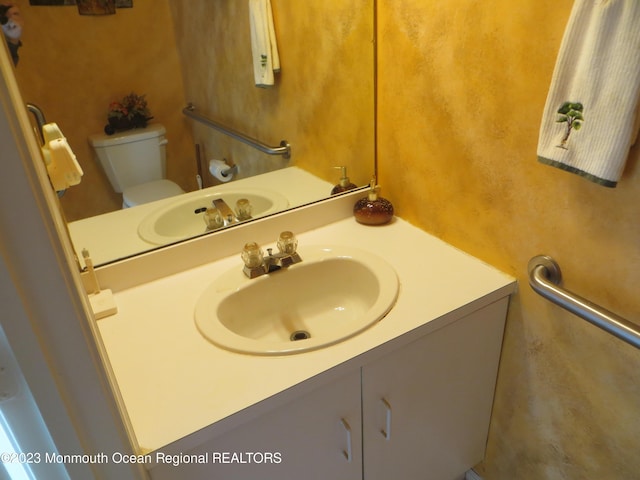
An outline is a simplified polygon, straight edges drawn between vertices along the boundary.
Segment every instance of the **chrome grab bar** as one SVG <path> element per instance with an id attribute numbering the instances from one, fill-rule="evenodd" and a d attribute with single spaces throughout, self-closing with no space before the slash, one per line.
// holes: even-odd
<path id="1" fill-rule="evenodd" d="M 539 255 L 532 258 L 528 263 L 529 283 L 533 290 L 551 302 L 556 304 L 635 347 L 640 349 L 640 326 L 629 321 L 587 300 L 558 286 L 562 279 L 561 271 L 557 263 L 551 257 L 544 255 Z"/>
<path id="2" fill-rule="evenodd" d="M 46 144 L 45 143 L 43 128 L 47 122 L 45 118 L 44 114 L 40 108 L 36 105 L 31 103 L 27 103 L 26 106 L 28 110 L 32 113 L 36 121 L 38 128 L 39 139 L 42 145 Z"/>
<path id="3" fill-rule="evenodd" d="M 231 137 L 256 149 L 264 153 L 271 155 L 280 155 L 287 159 L 291 157 L 291 148 L 289 144 L 286 140 L 282 140 L 279 147 L 272 147 L 225 126 L 208 118 L 203 116 L 196 112 L 196 107 L 190 102 L 182 111 L 183 114 L 226 135 Z"/>

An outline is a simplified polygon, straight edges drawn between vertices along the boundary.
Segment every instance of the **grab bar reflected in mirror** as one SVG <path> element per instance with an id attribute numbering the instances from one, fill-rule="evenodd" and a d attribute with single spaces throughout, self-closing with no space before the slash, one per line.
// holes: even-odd
<path id="1" fill-rule="evenodd" d="M 282 140 L 279 147 L 272 147 L 245 135 L 197 113 L 194 105 L 190 103 L 182 110 L 183 114 L 226 135 L 250 146 L 264 153 L 271 155 L 281 155 L 284 159 L 289 159 L 291 155 L 291 148 L 289 144 L 286 140 Z"/>
<path id="2" fill-rule="evenodd" d="M 532 258 L 528 263 L 529 282 L 532 289 L 545 298 L 633 346 L 640 349 L 640 326 L 621 317 L 581 297 L 558 286 L 562 279 L 561 271 L 557 263 L 551 257 L 544 255 L 539 255 Z"/>

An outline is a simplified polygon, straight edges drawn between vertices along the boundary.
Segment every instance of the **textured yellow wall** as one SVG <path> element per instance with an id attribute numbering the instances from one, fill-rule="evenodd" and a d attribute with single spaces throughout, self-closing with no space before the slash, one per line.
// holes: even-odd
<path id="1" fill-rule="evenodd" d="M 240 165 L 242 177 L 294 164 L 326 180 L 338 180 L 339 174 L 332 166 L 347 165 L 354 183 L 365 185 L 373 172 L 374 159 L 373 0 L 331 0 L 315 1 L 271 0 L 282 71 L 276 75 L 275 87 L 267 89 L 254 87 L 251 53 L 248 1 L 226 0 L 191 0 L 187 2 L 170 2 L 179 46 L 187 98 L 207 116 L 270 145 L 278 145 L 284 138 L 293 146 L 291 164 L 279 157 L 271 157 L 198 125 L 194 129 L 195 141 L 202 144 L 205 158 L 225 158 Z"/>
<path id="2" fill-rule="evenodd" d="M 82 183 L 69 189 L 61 200 L 66 217 L 69 221 L 121 208 L 121 196 L 115 193 L 95 159 L 86 138 L 91 134 L 102 132 L 110 102 L 121 98 L 132 91 L 146 95 L 154 120 L 165 125 L 169 141 L 167 175 L 187 190 L 195 189 L 195 164 L 190 126 L 180 112 L 185 103 L 184 90 L 171 19 L 167 0 L 136 0 L 132 9 L 117 9 L 116 15 L 98 16 L 79 16 L 76 6 L 30 6 L 27 0 L 17 1 L 25 21 L 20 60 L 16 73 L 24 99 L 41 107 L 49 121 L 58 123 L 72 146 L 84 171 Z"/>
<path id="3" fill-rule="evenodd" d="M 379 0 L 379 25 L 379 174 L 383 195 L 393 201 L 399 216 L 517 277 L 520 284 L 509 313 L 487 455 L 482 471 L 487 480 L 534 479 L 639 478 L 638 439 L 640 435 L 640 352 L 554 306 L 532 292 L 525 277 L 528 259 L 541 252 L 554 256 L 563 270 L 566 288 L 640 323 L 638 288 L 640 284 L 640 145 L 632 150 L 623 178 L 614 190 L 536 162 L 536 148 L 539 125 L 555 59 L 572 4 L 570 0 L 493 0 Z"/>
<path id="4" fill-rule="evenodd" d="M 196 168 L 194 142 L 201 144 L 204 158 L 226 158 L 241 165 L 242 177 L 294 164 L 323 178 L 337 181 L 339 174 L 332 166 L 347 165 L 354 183 L 366 184 L 373 171 L 374 156 L 373 89 L 373 0 L 335 0 L 319 2 L 272 1 L 282 67 L 274 89 L 258 89 L 253 84 L 250 50 L 248 3 L 233 0 L 174 2 L 163 0 L 136 0 L 132 9 L 117 9 L 116 16 L 79 16 L 76 7 L 31 7 L 26 0 L 18 2 L 26 22 L 21 59 L 16 74 L 25 100 L 41 106 L 49 121 L 57 121 L 70 142 L 85 172 L 82 183 L 69 189 L 60 202 L 69 221 L 121 208 L 121 195 L 115 194 L 95 159 L 86 137 L 103 130 L 108 104 L 133 91 L 146 94 L 155 120 L 164 124 L 168 131 L 168 177 L 188 191 L 195 189 Z M 267 144 L 278 145 L 284 138 L 292 144 L 293 156 L 290 163 L 278 157 L 269 157 L 185 118 L 180 112 L 188 100 L 195 103 L 203 113 Z M 216 182 L 204 171 L 206 184 Z"/>

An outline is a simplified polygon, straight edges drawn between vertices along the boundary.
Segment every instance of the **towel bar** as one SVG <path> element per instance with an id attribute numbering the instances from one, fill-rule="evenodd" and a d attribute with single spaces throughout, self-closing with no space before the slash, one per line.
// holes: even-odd
<path id="1" fill-rule="evenodd" d="M 271 155 L 282 155 L 285 159 L 289 159 L 291 155 L 291 148 L 289 144 L 286 140 L 282 140 L 279 147 L 272 147 L 227 127 L 197 113 L 194 105 L 190 103 L 182 110 L 183 114 L 197 121 L 233 138 L 254 148 L 264 153 Z"/>
<path id="2" fill-rule="evenodd" d="M 532 289 L 545 298 L 633 346 L 640 349 L 640 326 L 621 317 L 577 295 L 559 287 L 562 277 L 559 266 L 551 257 L 544 255 L 539 255 L 532 258 L 528 263 L 529 282 Z"/>

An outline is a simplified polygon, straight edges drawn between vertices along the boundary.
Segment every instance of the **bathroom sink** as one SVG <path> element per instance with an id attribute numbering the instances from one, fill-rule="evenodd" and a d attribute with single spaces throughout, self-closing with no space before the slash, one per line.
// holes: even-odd
<path id="1" fill-rule="evenodd" d="M 382 319 L 392 309 L 398 294 L 398 280 L 394 269 L 380 257 L 359 249 L 343 247 L 299 247 L 298 252 L 302 258 L 302 262 L 254 279 L 249 279 L 242 273 L 242 262 L 238 261 L 238 266 L 223 274 L 204 290 L 195 307 L 195 323 L 201 334 L 214 344 L 225 349 L 255 355 L 280 355 L 304 352 L 329 346 L 360 333 Z"/>
<path id="2" fill-rule="evenodd" d="M 138 229 L 139 236 L 148 243 L 163 245 L 206 233 L 206 225 L 203 219 L 203 214 L 207 207 L 211 207 L 213 202 L 220 199 L 233 211 L 238 200 L 242 198 L 248 199 L 252 207 L 252 219 L 280 211 L 288 207 L 288 200 L 280 194 L 272 190 L 256 188 L 244 188 L 240 189 L 227 189 L 204 193 L 205 191 L 190 193 L 176 197 L 148 215 L 140 223 Z"/>

